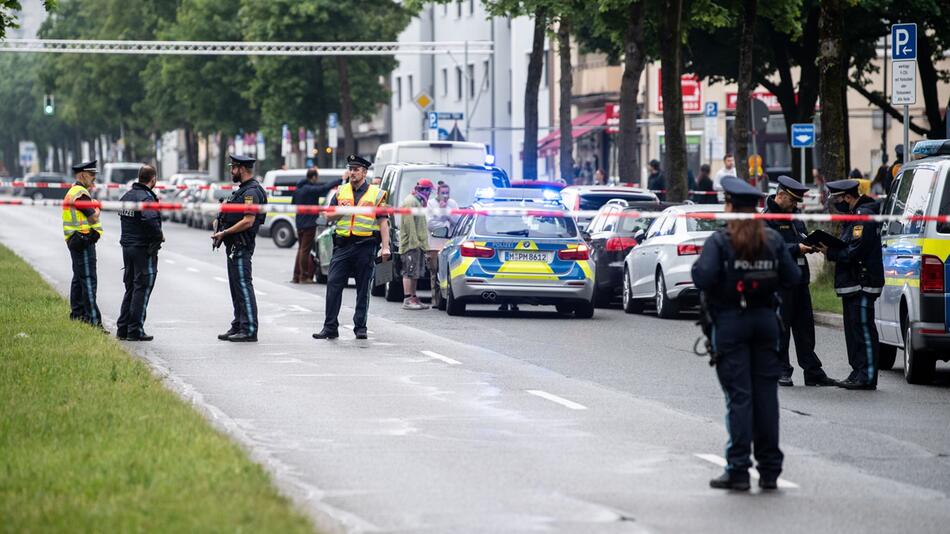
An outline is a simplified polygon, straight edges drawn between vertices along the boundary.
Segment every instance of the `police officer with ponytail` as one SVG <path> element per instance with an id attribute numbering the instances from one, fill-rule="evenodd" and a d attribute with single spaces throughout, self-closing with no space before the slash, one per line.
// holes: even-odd
<path id="1" fill-rule="evenodd" d="M 798 281 L 800 270 L 790 256 L 783 238 L 759 219 L 729 220 L 726 228 L 718 231 L 707 239 L 700 256 L 692 267 L 692 278 L 697 288 L 703 292 L 708 312 L 712 316 L 711 344 L 718 358 L 716 371 L 726 398 L 729 439 L 726 452 L 727 465 L 724 474 L 710 481 L 710 486 L 719 489 L 746 491 L 750 488 L 750 455 L 754 452 L 760 477 L 759 487 L 766 490 L 776 489 L 778 477 L 782 470 L 783 454 L 779 447 L 779 424 L 778 381 L 784 370 L 778 352 L 783 328 L 779 316 L 779 290 L 793 286 Z M 757 204 L 763 196 L 760 191 L 738 178 L 723 178 L 721 184 L 725 195 L 726 213 L 755 213 Z"/>

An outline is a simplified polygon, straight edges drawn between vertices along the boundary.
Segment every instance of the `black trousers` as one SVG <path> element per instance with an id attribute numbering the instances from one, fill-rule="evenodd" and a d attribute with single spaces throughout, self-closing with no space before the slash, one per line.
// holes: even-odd
<path id="1" fill-rule="evenodd" d="M 822 364 L 815 352 L 815 331 L 814 316 L 809 287 L 806 283 L 781 292 L 782 302 L 781 312 L 786 328 L 782 335 L 779 355 L 782 360 L 785 376 L 792 376 L 793 368 L 790 364 L 789 348 L 791 338 L 794 337 L 798 365 L 802 368 L 806 379 L 817 379 L 825 376 Z"/>
<path id="2" fill-rule="evenodd" d="M 874 305 L 877 295 L 869 294 L 863 291 L 842 297 L 844 330 L 849 363 L 853 370 L 849 378 L 863 382 L 876 385 L 878 377 L 878 336 L 874 322 Z"/>
<path id="3" fill-rule="evenodd" d="M 229 251 L 227 263 L 229 285 L 233 309 L 233 318 L 231 324 L 231 329 L 237 332 L 241 332 L 251 335 L 256 335 L 258 331 L 258 311 L 252 276 L 252 259 L 253 251 L 242 247 L 236 247 Z"/>
<path id="4" fill-rule="evenodd" d="M 146 247 L 123 247 L 124 274 L 123 279 L 125 291 L 117 324 L 117 333 L 120 337 L 144 335 L 144 325 L 148 303 L 157 275 L 157 254 L 148 254 Z"/>
<path id="5" fill-rule="evenodd" d="M 335 245 L 328 271 L 326 306 L 324 329 L 334 332 L 338 331 L 339 325 L 338 316 L 342 303 L 342 296 L 349 277 L 353 276 L 356 281 L 357 296 L 354 317 L 354 331 L 365 331 L 366 327 L 370 294 L 370 285 L 373 279 L 375 267 L 376 246 L 372 241 L 354 244 Z"/>
<path id="6" fill-rule="evenodd" d="M 97 261 L 95 244 L 91 244 L 79 251 L 69 249 L 72 262 L 72 277 L 70 294 L 71 318 L 80 320 L 95 325 L 101 325 L 102 317 L 96 302 L 97 288 Z"/>
<path id="7" fill-rule="evenodd" d="M 751 464 L 750 455 L 753 451 L 761 478 L 776 479 L 782 471 L 783 454 L 779 447 L 779 409 L 777 380 L 783 370 L 778 355 L 780 337 L 778 320 L 771 309 L 750 309 L 745 311 L 735 310 L 716 313 L 713 343 L 720 355 L 716 371 L 726 399 L 726 427 L 729 434 L 729 441 L 726 447 L 727 471 L 733 478 L 747 478 Z"/>

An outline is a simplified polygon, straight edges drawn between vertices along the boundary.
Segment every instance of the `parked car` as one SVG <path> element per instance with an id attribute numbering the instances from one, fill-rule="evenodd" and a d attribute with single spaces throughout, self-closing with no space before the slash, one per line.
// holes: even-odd
<path id="1" fill-rule="evenodd" d="M 281 248 L 289 248 L 296 243 L 295 213 L 288 213 L 268 212 L 265 219 L 259 230 L 260 235 L 264 237 L 271 237 L 276 245 Z M 306 177 L 307 169 L 292 169 L 290 170 L 278 170 L 268 171 L 265 175 L 262 183 L 268 195 L 268 203 L 277 204 L 292 204 L 293 191 L 276 191 L 268 188 L 295 186 Z M 324 183 L 340 179 L 343 175 L 345 169 L 320 169 L 318 183 Z M 368 174 L 367 179 L 372 180 L 372 175 Z"/>
<path id="2" fill-rule="evenodd" d="M 476 199 L 476 194 L 481 190 L 509 187 L 510 181 L 505 171 L 497 167 L 482 165 L 464 165 L 460 166 L 407 164 L 389 164 L 382 178 L 380 187 L 387 192 L 387 203 L 392 206 L 398 206 L 411 192 L 420 179 L 426 178 L 435 183 L 442 181 L 449 185 L 452 198 L 462 207 L 470 206 Z M 391 217 L 390 222 L 390 236 L 397 269 L 397 278 L 387 284 L 373 287 L 372 294 L 376 296 L 385 296 L 387 300 L 397 302 L 403 299 L 402 283 L 398 271 L 400 264 L 398 252 L 399 234 L 399 217 Z M 420 282 L 420 289 L 428 289 L 428 279 L 424 277 Z"/>
<path id="3" fill-rule="evenodd" d="M 212 203 L 219 203 L 225 200 L 231 195 L 232 191 L 221 189 L 220 185 L 228 185 L 225 181 L 211 186 L 220 186 L 201 190 L 194 197 L 194 202 L 203 204 Z M 217 212 L 205 211 L 203 212 L 196 208 L 192 208 L 188 221 L 189 226 L 200 229 L 207 230 L 211 230 L 213 222 L 217 216 Z"/>
<path id="4" fill-rule="evenodd" d="M 486 145 L 480 143 L 452 141 L 400 141 L 402 142 L 386 143 L 379 146 L 374 161 L 373 170 L 377 176 L 383 176 L 389 165 L 401 163 L 415 163 L 457 166 L 472 165 L 479 166 L 493 163 L 492 158 L 488 155 Z"/>
<path id="5" fill-rule="evenodd" d="M 950 292 L 947 275 L 950 264 L 950 223 L 931 221 L 893 221 L 882 225 L 883 258 L 885 281 L 881 296 L 875 301 L 875 322 L 879 336 L 879 365 L 882 370 L 891 368 L 896 358 L 896 350 L 902 347 L 904 354 L 904 373 L 906 381 L 913 384 L 925 384 L 933 381 L 937 360 L 950 361 Z M 882 207 L 883 215 L 950 215 L 950 140 L 918 141 L 912 152 L 916 159 L 904 165 L 892 185 L 890 194 Z"/>
<path id="6" fill-rule="evenodd" d="M 599 307 L 605 307 L 621 294 L 623 283 L 623 271 L 624 261 L 629 251 L 638 244 L 635 238 L 638 232 L 645 232 L 656 218 L 649 216 L 630 216 L 638 212 L 659 212 L 675 204 L 668 203 L 642 202 L 628 202 L 617 198 L 607 202 L 593 219 L 584 233 L 591 250 L 591 259 L 594 265 L 595 275 L 594 303 Z"/>
<path id="7" fill-rule="evenodd" d="M 463 315 L 468 304 L 519 304 L 554 305 L 559 313 L 572 314 L 580 318 L 590 318 L 594 315 L 593 290 L 594 276 L 588 248 L 570 215 L 553 191 L 505 188 L 493 190 L 478 199 L 475 205 L 480 213 L 462 216 L 452 230 L 442 227 L 433 232 L 432 236 L 450 239 L 439 254 L 439 280 L 445 293 L 444 308 L 450 315 Z M 481 212 L 495 209 L 527 207 L 548 211 L 543 215 L 501 215 Z"/>
<path id="8" fill-rule="evenodd" d="M 55 187 L 39 187 L 27 185 L 17 189 L 14 193 L 20 196 L 36 200 L 45 199 L 63 199 L 68 189 Z M 72 179 L 64 174 L 43 172 L 35 174 L 28 175 L 23 179 L 27 184 L 48 183 L 56 184 L 71 183 Z"/>
<path id="9" fill-rule="evenodd" d="M 173 201 L 185 204 L 194 203 L 204 191 L 201 187 L 208 186 L 210 182 L 206 174 L 202 177 L 184 177 L 178 180 L 176 186 L 186 186 L 187 189 L 178 190 Z M 170 219 L 173 222 L 188 223 L 190 212 L 190 208 L 183 209 L 171 212 Z"/>
<path id="10" fill-rule="evenodd" d="M 658 197 L 652 192 L 637 188 L 621 186 L 569 186 L 560 191 L 565 207 L 573 211 L 596 211 L 609 201 L 613 199 L 619 199 L 631 202 L 659 202 Z M 585 230 L 593 216 L 576 217 L 580 230 Z"/>
<path id="11" fill-rule="evenodd" d="M 130 180 L 137 179 L 139 170 L 142 166 L 142 163 L 126 162 L 113 162 L 103 164 L 101 175 L 96 179 L 99 185 L 92 193 L 97 199 L 106 200 L 119 200 L 126 190 L 124 187 Z"/>
<path id="12" fill-rule="evenodd" d="M 314 243 L 311 253 L 315 266 L 315 275 L 317 283 L 326 283 L 329 272 L 329 266 L 333 251 L 333 236 L 335 232 L 335 224 L 330 224 L 325 214 L 320 214 L 317 221 Z M 337 189 L 333 189 L 323 200 L 322 205 L 329 206 L 332 199 Z"/>
<path id="13" fill-rule="evenodd" d="M 627 255 L 624 261 L 623 286 L 623 309 L 629 313 L 641 312 L 646 303 L 655 302 L 658 316 L 665 318 L 675 318 L 681 308 L 698 303 L 698 291 L 692 283 L 691 268 L 701 251 L 705 240 L 725 224 L 722 220 L 687 218 L 683 216 L 690 213 L 715 213 L 724 211 L 723 205 L 681 205 L 666 208 L 646 231 L 638 231 L 635 237 L 638 243 Z"/>

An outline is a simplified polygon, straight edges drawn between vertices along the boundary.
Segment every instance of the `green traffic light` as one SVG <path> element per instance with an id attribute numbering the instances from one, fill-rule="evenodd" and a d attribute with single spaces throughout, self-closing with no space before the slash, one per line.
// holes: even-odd
<path id="1" fill-rule="evenodd" d="M 44 109 L 46 115 L 53 115 L 54 111 L 54 109 L 52 105 L 46 105 Z"/>

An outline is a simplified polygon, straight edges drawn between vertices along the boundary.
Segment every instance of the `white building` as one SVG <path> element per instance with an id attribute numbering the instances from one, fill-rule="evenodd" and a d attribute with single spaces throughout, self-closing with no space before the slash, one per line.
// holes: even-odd
<path id="1" fill-rule="evenodd" d="M 428 5 L 399 36 L 399 42 L 438 41 L 492 41 L 494 55 L 469 54 L 467 61 L 463 54 L 427 56 L 402 56 L 397 67 L 391 75 L 391 137 L 393 141 L 426 139 L 425 113 L 414 103 L 414 98 L 424 91 L 434 102 L 430 110 L 466 114 L 462 121 L 440 121 L 439 128 L 450 133 L 456 126 L 467 140 L 484 143 L 490 146 L 496 157 L 496 164 L 508 171 L 512 179 L 520 179 L 522 174 L 521 158 L 523 138 L 524 96 L 528 61 L 533 35 L 533 20 L 527 17 L 509 18 L 489 17 L 481 3 L 474 0 L 466 0 L 443 5 Z M 539 140 L 547 134 L 553 121 L 553 105 L 549 70 L 545 69 L 539 95 Z M 543 180 L 549 176 L 544 159 L 538 159 L 538 177 Z"/>

